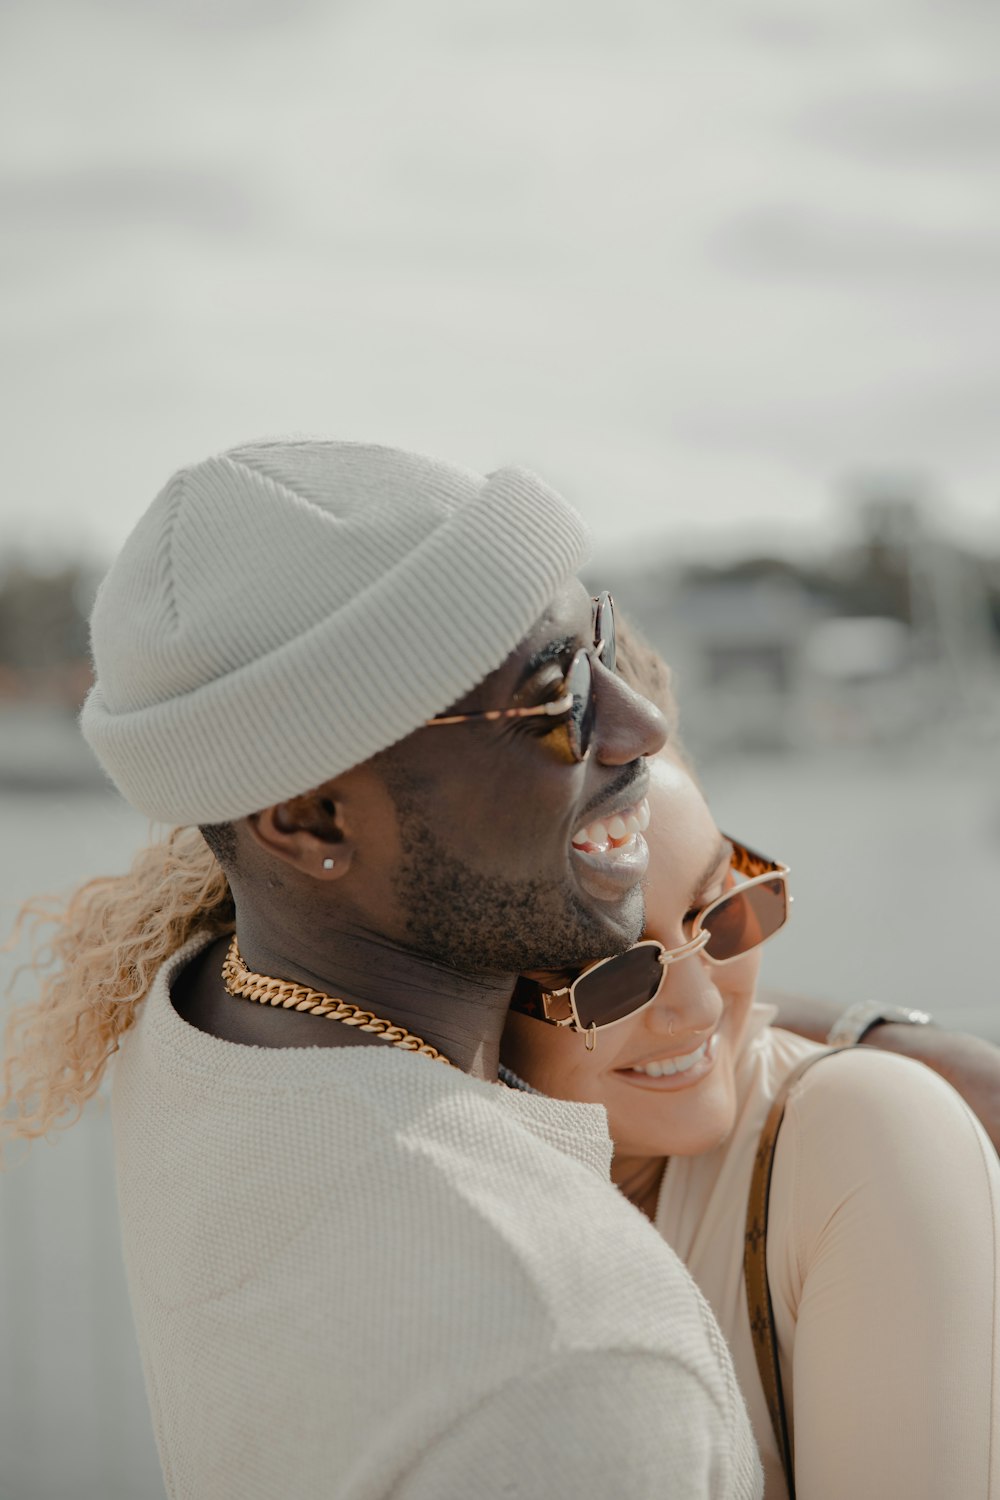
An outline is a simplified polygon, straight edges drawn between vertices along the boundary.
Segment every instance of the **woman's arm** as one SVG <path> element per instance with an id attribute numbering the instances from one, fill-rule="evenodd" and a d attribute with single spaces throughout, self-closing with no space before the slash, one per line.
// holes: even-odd
<path id="1" fill-rule="evenodd" d="M 884 1500 L 888 1495 L 930 1500 L 953 1496 L 981 1500 L 1000 1496 L 1000 1410 L 995 1395 L 1000 1371 L 1000 1163 L 974 1118 L 954 1092 L 923 1068 L 861 1047 L 818 1064 L 799 1082 L 790 1098 L 776 1152 L 768 1240 L 768 1267 L 794 1435 L 796 1479 L 800 1500 Z"/>
<path id="2" fill-rule="evenodd" d="M 923 1063 L 948 1081 L 965 1100 L 981 1122 L 995 1149 L 1000 1153 L 1000 1047 L 972 1035 L 939 1027 L 901 1025 L 888 1022 L 875 1027 L 865 1035 L 860 1045 L 911 1057 Z M 844 1007 L 836 1003 L 765 989 L 758 994 L 762 1002 L 776 1005 L 779 1013 L 775 1025 L 822 1043 Z"/>

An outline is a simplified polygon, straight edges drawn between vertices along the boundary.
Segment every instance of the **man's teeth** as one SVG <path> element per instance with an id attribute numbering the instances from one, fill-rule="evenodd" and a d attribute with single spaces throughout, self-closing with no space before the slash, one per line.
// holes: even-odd
<path id="1" fill-rule="evenodd" d="M 637 833 L 644 832 L 649 825 L 650 815 L 647 800 L 644 798 L 631 808 L 627 808 L 604 821 L 598 820 L 581 828 L 573 835 L 572 842 L 573 846 L 586 852 L 604 852 L 609 848 L 619 848 L 631 841 Z"/>
<path id="2" fill-rule="evenodd" d="M 650 1062 L 644 1065 L 634 1065 L 629 1071 L 657 1078 L 686 1072 L 706 1056 L 710 1039 L 706 1039 L 695 1051 L 681 1056 Z"/>

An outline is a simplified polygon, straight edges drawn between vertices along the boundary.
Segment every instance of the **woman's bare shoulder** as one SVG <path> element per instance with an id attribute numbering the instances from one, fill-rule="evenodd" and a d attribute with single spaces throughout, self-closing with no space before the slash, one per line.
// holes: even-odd
<path id="1" fill-rule="evenodd" d="M 779 1144 L 796 1157 L 796 1180 L 810 1183 L 810 1192 L 826 1198 L 842 1196 L 864 1182 L 891 1195 L 913 1192 L 914 1183 L 923 1183 L 928 1197 L 931 1182 L 939 1184 L 950 1176 L 1000 1187 L 1000 1171 L 995 1153 L 978 1120 L 955 1089 L 929 1068 L 909 1058 L 854 1046 L 822 1058 L 797 1081 L 790 1092 Z"/>

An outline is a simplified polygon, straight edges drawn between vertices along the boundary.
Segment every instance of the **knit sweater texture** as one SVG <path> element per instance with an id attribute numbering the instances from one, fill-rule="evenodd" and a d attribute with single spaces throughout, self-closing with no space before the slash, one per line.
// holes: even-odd
<path id="1" fill-rule="evenodd" d="M 113 1109 L 126 1267 L 158 1447 L 170 1500 L 376 1500 L 497 1500 L 502 1497 L 656 1497 L 749 1500 L 762 1494 L 759 1463 L 727 1351 L 706 1303 L 673 1252 L 609 1183 L 610 1147 L 603 1110 L 509 1090 L 387 1046 L 269 1049 L 225 1043 L 186 1024 L 170 1004 L 170 979 L 206 940 L 197 937 L 163 967 L 117 1060 Z"/>

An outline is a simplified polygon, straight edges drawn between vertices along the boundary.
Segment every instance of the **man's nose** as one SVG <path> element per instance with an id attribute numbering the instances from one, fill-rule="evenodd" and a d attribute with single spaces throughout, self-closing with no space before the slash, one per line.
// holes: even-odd
<path id="1" fill-rule="evenodd" d="M 595 745 L 598 759 L 609 766 L 627 764 L 641 757 L 655 755 L 666 743 L 668 728 L 665 717 L 652 702 L 634 690 L 618 675 L 598 665 L 595 682 L 596 698 Z"/>

